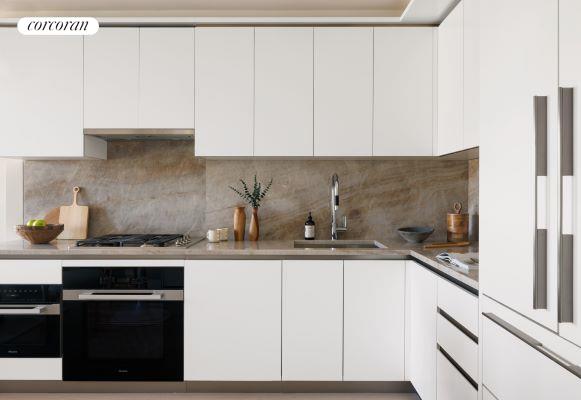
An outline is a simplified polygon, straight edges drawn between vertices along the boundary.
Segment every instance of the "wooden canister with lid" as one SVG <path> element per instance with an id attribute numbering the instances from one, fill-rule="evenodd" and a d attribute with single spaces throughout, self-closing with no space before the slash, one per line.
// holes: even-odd
<path id="1" fill-rule="evenodd" d="M 462 205 L 460 202 L 456 202 L 453 207 L 455 212 L 447 214 L 447 242 L 457 242 L 468 241 L 469 235 L 469 214 L 465 213 L 461 213 L 462 209 Z"/>

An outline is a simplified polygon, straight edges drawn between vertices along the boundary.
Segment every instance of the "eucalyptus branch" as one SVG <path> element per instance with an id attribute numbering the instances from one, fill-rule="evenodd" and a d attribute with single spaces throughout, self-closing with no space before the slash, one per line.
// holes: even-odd
<path id="1" fill-rule="evenodd" d="M 230 186 L 228 187 L 233 191 L 246 202 L 254 208 L 260 207 L 262 201 L 265 197 L 271 188 L 273 182 L 273 178 L 269 181 L 264 190 L 262 188 L 263 186 L 261 182 L 258 182 L 256 174 L 255 173 L 254 177 L 252 190 L 250 190 L 246 182 L 242 179 L 240 179 L 241 189 Z"/>

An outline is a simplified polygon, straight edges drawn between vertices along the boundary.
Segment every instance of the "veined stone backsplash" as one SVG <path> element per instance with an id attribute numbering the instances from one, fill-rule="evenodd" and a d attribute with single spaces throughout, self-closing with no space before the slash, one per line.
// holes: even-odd
<path id="1" fill-rule="evenodd" d="M 328 239 L 330 235 L 330 180 L 333 173 L 339 174 L 341 207 L 348 219 L 348 231 L 340 237 L 348 238 L 400 240 L 395 229 L 402 226 L 425 225 L 436 227 L 434 239 L 445 240 L 446 214 L 456 200 L 468 205 L 470 185 L 470 210 L 477 210 L 477 163 L 465 161 L 417 160 L 208 160 L 193 157 L 193 142 L 122 141 L 108 143 L 108 160 L 82 161 L 26 161 L 24 165 L 24 213 L 26 219 L 43 217 L 51 208 L 72 203 L 72 186 L 81 186 L 79 204 L 90 206 L 89 236 L 116 233 L 175 233 L 190 232 L 200 236 L 210 227 L 231 227 L 234 207 L 243 203 L 227 185 L 237 185 L 240 178 L 251 181 L 255 173 L 262 182 L 273 178 L 272 188 L 259 211 L 261 239 L 300 239 L 308 212 L 312 211 L 317 227 L 317 239 Z M 476 180 L 469 185 L 469 175 Z M 247 221 L 251 215 L 247 208 Z"/>

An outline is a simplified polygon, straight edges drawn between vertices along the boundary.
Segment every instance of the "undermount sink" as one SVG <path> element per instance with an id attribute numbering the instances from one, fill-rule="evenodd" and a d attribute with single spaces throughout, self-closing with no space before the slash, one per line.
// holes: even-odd
<path id="1" fill-rule="evenodd" d="M 294 240 L 294 248 L 331 249 L 385 249 L 387 247 L 381 243 L 374 240 Z"/>

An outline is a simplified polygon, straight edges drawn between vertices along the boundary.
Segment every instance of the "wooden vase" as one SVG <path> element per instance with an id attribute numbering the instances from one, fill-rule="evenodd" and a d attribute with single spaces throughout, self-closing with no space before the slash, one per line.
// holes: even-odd
<path id="1" fill-rule="evenodd" d="M 259 237 L 259 229 L 258 212 L 258 208 L 253 208 L 249 228 L 249 240 L 252 241 L 258 241 Z"/>
<path id="2" fill-rule="evenodd" d="M 235 208 L 233 224 L 234 234 L 235 241 L 244 241 L 245 231 L 246 219 L 245 206 L 240 206 Z"/>

